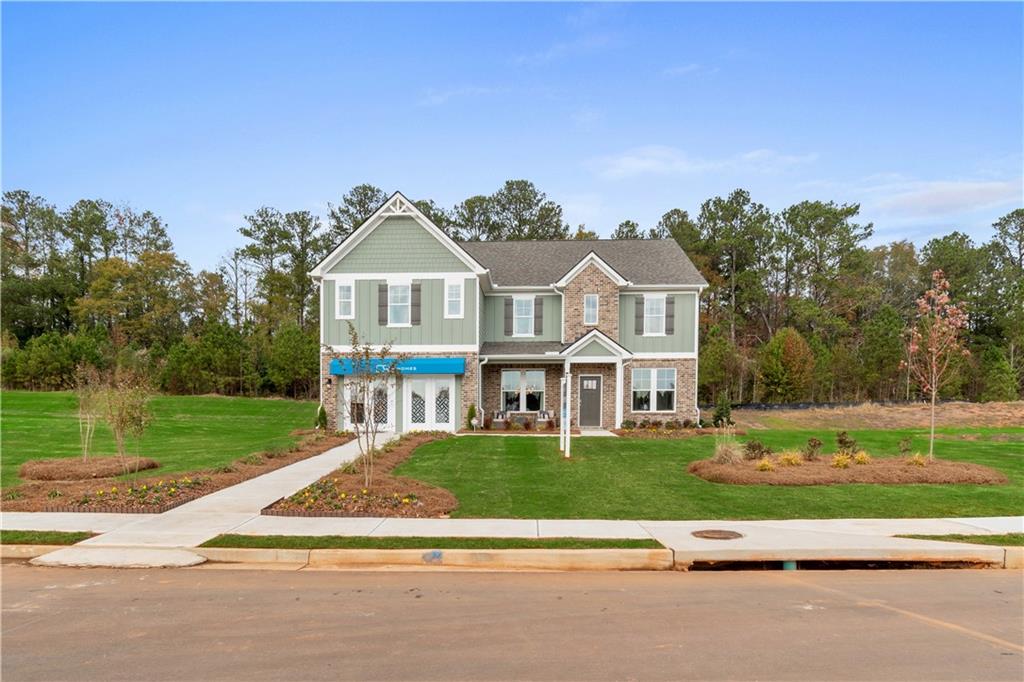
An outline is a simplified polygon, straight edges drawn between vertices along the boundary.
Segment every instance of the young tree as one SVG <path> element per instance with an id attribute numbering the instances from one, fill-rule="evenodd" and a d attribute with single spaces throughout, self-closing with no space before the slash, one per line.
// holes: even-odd
<path id="1" fill-rule="evenodd" d="M 76 371 L 76 392 L 78 399 L 78 415 L 80 431 L 80 442 L 83 460 L 87 460 L 91 447 L 97 421 L 105 409 L 102 403 L 103 389 L 99 373 L 94 366 L 80 364 Z"/>
<path id="2" fill-rule="evenodd" d="M 345 358 L 352 365 L 352 373 L 344 377 L 346 399 L 341 401 L 341 409 L 356 436 L 363 466 L 365 487 L 370 488 L 373 482 L 373 462 L 376 452 L 378 435 L 382 426 L 388 422 L 388 388 L 399 376 L 398 365 L 406 356 L 392 354 L 390 342 L 375 349 L 372 345 L 361 341 L 355 327 L 349 322 L 350 349 Z"/>
<path id="3" fill-rule="evenodd" d="M 930 460 L 934 458 L 935 412 L 937 397 L 941 388 L 949 382 L 953 375 L 952 369 L 957 357 L 970 355 L 960 339 L 960 333 L 967 325 L 967 315 L 961 307 L 952 303 L 949 293 L 950 286 L 942 270 L 935 270 L 932 274 L 932 286 L 917 301 L 917 323 L 909 329 L 907 336 L 907 368 L 924 393 L 929 395 L 931 407 L 929 452 L 928 456 Z"/>
<path id="4" fill-rule="evenodd" d="M 118 455 L 126 474 L 132 472 L 128 459 L 126 441 L 130 436 L 140 440 L 153 418 L 148 406 L 152 391 L 146 378 L 140 371 L 120 366 L 114 371 L 111 381 L 104 391 L 102 403 L 105 409 L 105 419 L 113 434 Z M 138 454 L 137 452 L 135 472 L 138 468 Z"/>
<path id="5" fill-rule="evenodd" d="M 791 328 L 783 328 L 776 333 L 762 351 L 759 370 L 760 389 L 762 394 L 768 401 L 789 402 L 805 398 L 811 383 L 815 362 L 814 356 L 808 344 L 796 330 Z"/>
<path id="6" fill-rule="evenodd" d="M 981 354 L 981 370 L 983 386 L 980 398 L 981 402 L 1004 401 L 1013 401 L 1018 399 L 1017 380 L 1013 369 L 1002 350 L 994 346 L 988 346 Z"/>

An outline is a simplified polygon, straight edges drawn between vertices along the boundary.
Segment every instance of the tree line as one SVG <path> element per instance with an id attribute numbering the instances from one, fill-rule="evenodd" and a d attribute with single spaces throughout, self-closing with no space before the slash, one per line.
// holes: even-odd
<path id="1" fill-rule="evenodd" d="M 2 385 L 46 390 L 70 387 L 81 364 L 102 368 L 129 365 L 145 373 L 166 392 L 316 397 L 318 369 L 319 295 L 307 273 L 390 196 L 380 188 L 361 183 L 330 204 L 326 224 L 309 211 L 286 211 L 258 206 L 237 228 L 242 242 L 212 269 L 195 271 L 176 255 L 164 222 L 152 212 L 85 198 L 62 210 L 24 189 L 4 192 L 2 209 Z M 1024 385 L 1024 208 L 995 220 L 992 239 L 980 245 L 956 230 L 918 248 L 906 240 L 868 248 L 873 226 L 858 220 L 859 205 L 807 200 L 775 213 L 740 190 L 705 201 L 695 215 L 674 207 L 649 227 L 624 219 L 611 235 L 617 239 L 675 239 L 710 283 L 701 304 L 700 396 L 703 401 L 890 400 L 917 397 L 908 373 L 900 367 L 917 297 L 928 287 L 932 271 L 942 269 L 951 284 L 950 295 L 965 305 L 969 318 L 967 341 L 972 353 L 961 360 L 943 396 L 982 400 L 1016 399 Z M 448 209 L 428 199 L 414 203 L 455 240 L 598 238 L 585 224 L 570 230 L 559 205 L 527 180 L 510 180 L 491 195 L 472 196 Z"/>

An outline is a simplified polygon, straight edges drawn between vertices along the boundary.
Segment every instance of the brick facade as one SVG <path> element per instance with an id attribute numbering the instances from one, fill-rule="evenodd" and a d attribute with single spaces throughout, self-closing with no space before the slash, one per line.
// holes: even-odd
<path id="1" fill-rule="evenodd" d="M 565 286 L 563 304 L 564 308 L 565 340 L 570 343 L 577 340 L 595 327 L 614 340 L 619 339 L 619 289 L 615 282 L 610 279 L 600 267 L 592 263 L 582 270 Z M 584 298 L 585 294 L 598 294 L 599 298 L 598 322 L 597 326 L 584 324 Z"/>
<path id="2" fill-rule="evenodd" d="M 466 424 L 469 404 L 477 404 L 478 374 L 478 356 L 474 353 L 428 353 L 432 357 L 460 357 L 465 359 L 465 372 L 461 379 L 461 399 L 460 412 L 455 428 L 463 428 Z M 342 388 L 342 378 L 331 376 L 329 370 L 331 360 L 335 358 L 343 359 L 348 356 L 342 353 L 321 353 L 321 372 L 320 376 L 322 396 L 324 407 L 327 414 L 328 430 L 337 430 L 339 422 L 337 411 L 339 392 Z M 402 380 L 400 377 L 396 384 L 396 391 L 402 391 Z"/>
<path id="3" fill-rule="evenodd" d="M 635 359 L 624 363 L 623 374 L 623 419 L 638 421 L 645 419 L 656 419 L 661 420 L 673 419 L 681 420 L 688 419 L 697 420 L 696 395 L 696 381 L 697 363 L 695 359 L 656 359 L 649 360 Z M 632 368 L 659 368 L 663 367 L 672 367 L 676 369 L 676 392 L 675 411 L 671 413 L 663 412 L 632 412 Z"/>
<path id="4" fill-rule="evenodd" d="M 559 410 L 560 390 L 560 381 L 563 371 L 562 363 L 531 363 L 527 362 L 515 363 L 495 363 L 489 362 L 483 366 L 483 392 L 484 414 L 493 417 L 494 413 L 500 410 L 502 405 L 501 394 L 501 370 L 545 370 L 545 388 L 544 409 L 557 416 Z"/>

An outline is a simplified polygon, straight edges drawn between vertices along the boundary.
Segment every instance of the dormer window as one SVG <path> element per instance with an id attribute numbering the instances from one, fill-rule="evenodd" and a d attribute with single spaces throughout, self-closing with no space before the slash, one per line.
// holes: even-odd
<path id="1" fill-rule="evenodd" d="M 586 294 L 584 297 L 584 324 L 590 326 L 594 326 L 598 324 L 599 314 L 599 298 L 598 294 Z"/>

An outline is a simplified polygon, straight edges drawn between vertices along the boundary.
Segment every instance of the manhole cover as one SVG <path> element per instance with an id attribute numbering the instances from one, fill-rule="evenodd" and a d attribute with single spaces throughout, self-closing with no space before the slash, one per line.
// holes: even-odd
<path id="1" fill-rule="evenodd" d="M 705 539 L 722 540 L 729 540 L 743 537 L 742 534 L 734 531 L 715 529 L 708 530 L 702 530 L 694 531 L 690 534 L 696 537 Z"/>

